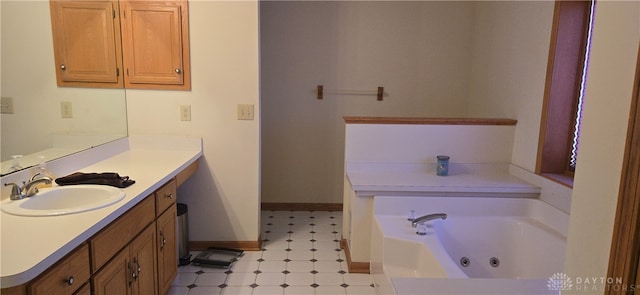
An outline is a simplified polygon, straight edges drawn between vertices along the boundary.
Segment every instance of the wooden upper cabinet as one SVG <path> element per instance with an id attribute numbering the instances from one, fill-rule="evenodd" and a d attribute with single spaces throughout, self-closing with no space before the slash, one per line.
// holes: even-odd
<path id="1" fill-rule="evenodd" d="M 58 86 L 87 87 L 122 88 L 123 84 L 122 76 L 119 72 L 122 63 L 120 39 L 120 26 L 116 13 L 119 3 L 111 1 L 73 1 L 51 0 L 50 4 L 55 62 L 57 81 Z"/>
<path id="2" fill-rule="evenodd" d="M 186 0 L 157 1 L 153 0 L 122 0 L 118 1 L 100 0 L 79 1 L 75 0 L 50 0 L 51 15 L 57 78 L 58 86 L 75 87 L 120 88 L 186 90 L 191 89 L 188 23 L 188 4 Z"/>
<path id="3" fill-rule="evenodd" d="M 120 12 L 122 23 L 122 36 L 125 70 L 125 88 L 160 89 L 190 90 L 190 82 L 189 38 L 188 29 L 188 6 L 187 1 L 164 1 L 130 0 L 121 2 Z"/>

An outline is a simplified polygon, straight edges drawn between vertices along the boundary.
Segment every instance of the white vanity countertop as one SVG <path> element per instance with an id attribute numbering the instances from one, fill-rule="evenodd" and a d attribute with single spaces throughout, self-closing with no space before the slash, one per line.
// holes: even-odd
<path id="1" fill-rule="evenodd" d="M 157 146 L 132 145 L 129 149 L 103 160 L 76 170 L 82 172 L 116 172 L 122 176 L 128 176 L 137 182 L 124 190 L 126 195 L 123 200 L 115 204 L 96 210 L 75 214 L 50 217 L 26 217 L 16 216 L 1 212 L 0 219 L 1 232 L 0 265 L 0 287 L 5 288 L 22 284 L 31 280 L 135 205 L 202 156 L 201 142 L 198 138 L 196 144 L 177 145 L 167 149 Z M 65 175 L 54 175 L 58 177 Z"/>
<path id="2" fill-rule="evenodd" d="M 359 162 L 346 164 L 346 175 L 352 187 L 358 194 L 375 195 L 383 194 L 387 192 L 396 192 L 400 194 L 411 192 L 425 194 L 434 193 L 439 194 L 456 193 L 460 194 L 473 193 L 496 194 L 524 194 L 531 195 L 540 193 L 540 188 L 510 174 L 508 164 L 467 164 L 449 163 L 449 176 L 437 176 L 435 163 L 386 163 Z"/>

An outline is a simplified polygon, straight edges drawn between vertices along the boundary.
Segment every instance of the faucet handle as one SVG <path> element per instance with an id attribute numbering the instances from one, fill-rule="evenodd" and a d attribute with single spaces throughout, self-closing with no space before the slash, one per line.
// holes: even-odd
<path id="1" fill-rule="evenodd" d="M 37 172 L 31 177 L 29 181 L 33 181 L 39 179 L 52 179 L 46 174 L 41 172 Z"/>
<path id="2" fill-rule="evenodd" d="M 407 220 L 412 222 L 416 219 L 415 212 L 417 211 L 413 210 L 409 210 L 409 214 L 408 215 Z"/>
<path id="3" fill-rule="evenodd" d="M 20 186 L 15 183 L 5 183 L 4 186 L 8 186 L 11 185 L 12 187 L 11 196 L 10 194 L 10 199 L 14 200 L 19 199 L 22 197 L 22 191 Z"/>

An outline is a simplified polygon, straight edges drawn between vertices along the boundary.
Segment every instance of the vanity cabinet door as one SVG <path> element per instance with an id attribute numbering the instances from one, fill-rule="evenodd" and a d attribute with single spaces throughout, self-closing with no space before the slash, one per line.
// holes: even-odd
<path id="1" fill-rule="evenodd" d="M 118 8 L 118 1 L 83 1 L 51 0 L 50 5 L 57 82 L 58 86 L 114 88 L 122 88 L 124 84 L 120 71 L 122 60 L 119 17 L 116 12 Z"/>
<path id="2" fill-rule="evenodd" d="M 126 247 L 121 251 L 95 275 L 93 277 L 93 283 L 95 295 L 152 295 L 157 294 L 156 279 L 155 224 L 149 226 Z"/>
<path id="3" fill-rule="evenodd" d="M 171 287 L 173 281 L 177 274 L 178 263 L 177 246 L 177 227 L 176 225 L 177 219 L 176 215 L 177 211 L 175 203 L 156 220 L 157 234 L 157 247 L 158 279 L 158 283 L 160 294 L 166 294 Z"/>
<path id="4" fill-rule="evenodd" d="M 34 295 L 43 294 L 72 294 L 90 279 L 89 260 L 89 250 L 87 244 L 84 244 L 67 257 L 63 259 L 53 267 L 49 269 L 46 273 L 31 283 L 28 288 L 30 294 Z"/>
<path id="5" fill-rule="evenodd" d="M 186 0 L 152 1 L 135 1 L 121 0 L 121 7 L 123 55 L 125 68 L 125 88 L 190 90 L 190 73 L 188 23 L 188 6 Z"/>
<path id="6" fill-rule="evenodd" d="M 130 261 L 128 248 L 126 248 L 117 255 L 96 274 L 93 276 L 92 281 L 95 295 L 131 295 L 131 287 L 134 279 Z"/>
<path id="7" fill-rule="evenodd" d="M 146 228 L 136 239 L 131 242 L 130 247 L 131 262 L 135 273 L 135 279 L 132 288 L 132 294 L 139 295 L 149 295 L 158 294 L 156 274 L 157 273 L 156 262 L 156 253 L 155 249 L 156 241 L 156 228 L 154 223 L 150 226 Z"/>

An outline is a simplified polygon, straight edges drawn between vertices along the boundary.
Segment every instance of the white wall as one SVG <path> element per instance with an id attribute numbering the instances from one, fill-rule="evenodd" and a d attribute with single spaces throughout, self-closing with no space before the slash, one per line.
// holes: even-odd
<path id="1" fill-rule="evenodd" d="M 640 41 L 640 2 L 636 1 L 623 2 L 599 1 L 597 3 L 590 62 L 582 125 L 579 165 L 575 177 L 565 264 L 565 273 L 573 277 L 606 277 L 612 233 L 619 188 L 630 105 L 634 80 L 634 73 Z"/>
<path id="2" fill-rule="evenodd" d="M 473 19 L 473 4 L 466 2 L 447 2 L 425 1 L 403 2 L 351 1 L 294 1 L 278 2 L 266 1 L 260 3 L 261 51 L 262 139 L 262 194 L 264 202 L 320 203 L 341 203 L 344 159 L 344 116 L 456 117 L 466 115 L 471 55 L 471 31 Z M 322 83 L 326 89 L 357 90 L 376 90 L 376 86 L 383 86 L 387 94 L 381 103 L 373 96 L 325 95 L 324 101 L 315 99 L 315 86 Z"/>
<path id="3" fill-rule="evenodd" d="M 259 234 L 259 206 L 260 200 L 259 127 L 260 113 L 259 90 L 258 4 L 254 1 L 189 1 L 192 81 L 192 91 L 169 91 L 127 90 L 127 105 L 130 135 L 156 134 L 197 136 L 203 138 L 203 155 L 198 172 L 179 189 L 178 201 L 189 205 L 190 241 L 257 241 Z M 236 104 L 255 104 L 255 121 L 240 121 L 236 119 Z M 179 105 L 191 105 L 192 121 L 188 122 L 179 121 Z"/>
<path id="4" fill-rule="evenodd" d="M 386 124 L 346 124 L 347 135 L 345 147 L 345 162 L 350 163 L 407 163 L 418 164 L 435 163 L 437 155 L 445 154 L 451 157 L 450 163 L 479 164 L 510 164 L 510 153 L 513 147 L 513 140 L 515 127 L 508 125 L 453 125 Z"/>

